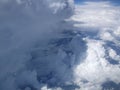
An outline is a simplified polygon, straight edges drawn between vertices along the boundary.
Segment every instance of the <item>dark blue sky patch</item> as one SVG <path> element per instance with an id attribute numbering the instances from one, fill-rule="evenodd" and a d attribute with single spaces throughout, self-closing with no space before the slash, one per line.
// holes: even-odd
<path id="1" fill-rule="evenodd" d="M 87 1 L 92 2 L 96 2 L 105 1 L 109 1 L 114 4 L 119 5 L 120 5 L 120 0 L 75 0 L 76 5 L 77 4 L 80 4 Z"/>

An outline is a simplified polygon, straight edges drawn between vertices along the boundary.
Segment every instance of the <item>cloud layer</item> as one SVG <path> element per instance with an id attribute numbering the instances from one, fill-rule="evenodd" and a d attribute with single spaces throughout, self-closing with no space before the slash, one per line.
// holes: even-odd
<path id="1" fill-rule="evenodd" d="M 95 90 L 110 89 L 117 90 L 116 87 L 102 87 L 102 85 L 106 82 L 112 81 L 119 85 L 120 81 L 119 79 L 120 73 L 120 67 L 119 69 L 120 63 L 120 54 L 119 50 L 115 49 L 120 47 L 119 42 L 120 44 L 119 31 L 120 33 L 119 27 L 120 19 L 119 17 L 120 13 L 119 11 L 120 7 L 112 5 L 110 2 L 85 2 L 84 5 L 78 5 L 76 6 L 75 15 L 74 14 L 71 18 L 74 22 L 75 20 L 74 28 L 75 26 L 77 30 L 87 33 L 86 38 L 87 46 L 88 46 L 86 59 L 82 60 L 85 62 L 79 64 L 74 71 L 75 71 L 75 82 L 81 86 L 81 90 Z"/>
<path id="2" fill-rule="evenodd" d="M 120 81 L 119 79 L 120 73 L 120 29 L 119 25 L 120 21 L 120 7 L 112 5 L 110 2 L 86 2 L 82 5 L 76 5 L 74 11 L 74 5 L 73 0 L 11 0 L 0 0 L 0 25 L 1 23 L 0 32 L 0 90 L 100 90 L 109 89 L 118 90 Z M 110 87 L 109 86 L 112 82 L 113 86 Z M 114 86 L 118 86 L 117 89 Z"/>

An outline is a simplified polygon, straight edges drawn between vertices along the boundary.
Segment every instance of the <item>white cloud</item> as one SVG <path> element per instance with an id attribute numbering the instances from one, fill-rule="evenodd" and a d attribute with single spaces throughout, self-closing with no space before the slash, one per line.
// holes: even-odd
<path id="1" fill-rule="evenodd" d="M 76 8 L 75 15 L 71 18 L 74 20 L 78 22 L 82 22 L 85 24 L 76 24 L 74 25 L 78 27 L 82 26 L 99 27 L 99 28 L 108 27 L 115 27 L 113 26 L 119 25 L 120 20 L 119 17 L 120 13 L 119 12 L 119 7 L 115 6 L 113 6 L 108 2 L 88 2 L 83 5 L 77 5 Z"/>
<path id="2" fill-rule="evenodd" d="M 115 43 L 116 47 L 119 46 L 120 40 L 119 36 L 119 32 L 120 18 L 119 19 L 120 14 L 119 10 L 120 8 L 119 6 L 115 6 L 113 5 L 109 2 L 86 2 L 85 4 L 76 6 L 75 15 L 72 16 L 71 19 L 72 20 L 76 23 L 74 25 L 75 29 L 76 29 L 80 31 L 88 33 L 87 36 L 86 40 L 88 48 L 87 51 L 87 55 L 85 59 L 84 58 L 83 63 L 80 63 L 74 70 L 75 83 L 81 86 L 81 90 L 102 90 L 102 89 L 101 85 L 105 82 L 110 81 L 112 81 L 118 84 L 119 83 L 120 83 L 119 77 L 120 75 L 120 67 L 119 69 L 120 64 L 113 65 L 113 64 L 108 61 L 110 60 L 105 57 L 110 57 L 114 60 L 118 61 L 120 60 L 119 53 L 116 53 L 116 50 L 109 46 L 110 44 L 108 41 Z M 106 52 L 108 47 L 109 47 L 108 56 Z M 90 32 L 94 33 L 92 36 L 90 33 L 88 32 Z M 98 38 L 98 40 L 95 39 Z M 93 32 L 98 32 L 96 33 Z M 90 34 L 90 38 L 89 36 Z M 97 38 L 94 38 L 95 37 Z"/>
<path id="3" fill-rule="evenodd" d="M 90 40 L 89 39 L 88 44 L 87 56 L 83 63 L 80 63 L 74 70 L 75 75 L 74 73 L 75 77 L 75 83 L 79 85 L 84 89 L 86 88 L 86 90 L 92 90 L 98 88 L 100 88 L 96 90 L 101 90 L 101 85 L 108 80 L 108 79 L 117 83 L 120 83 L 119 77 L 120 73 L 120 69 L 119 67 L 120 65 L 114 65 L 110 64 L 106 58 L 105 57 L 106 53 L 105 55 L 105 49 L 103 45 L 104 45 L 103 42 L 95 40 L 96 41 L 92 40 Z M 110 52 L 110 56 L 118 58 L 117 57 L 112 55 L 115 53 L 112 52 Z M 93 89 L 90 89 L 91 88 Z"/>
<path id="4" fill-rule="evenodd" d="M 112 49 L 109 49 L 109 55 L 112 59 L 120 62 L 120 55 L 117 55 L 116 51 Z"/>

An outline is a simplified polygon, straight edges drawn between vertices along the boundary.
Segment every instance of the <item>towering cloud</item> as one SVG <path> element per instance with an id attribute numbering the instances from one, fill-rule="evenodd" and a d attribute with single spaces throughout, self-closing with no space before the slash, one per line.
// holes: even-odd
<path id="1" fill-rule="evenodd" d="M 0 0 L 0 25 L 1 23 L 0 32 L 0 84 L 0 89 L 3 90 L 24 90 L 35 89 L 40 90 L 44 84 L 50 83 L 51 81 L 51 86 L 54 82 L 55 83 L 59 84 L 59 79 L 62 79 L 63 75 L 63 70 L 65 73 L 66 66 L 59 60 L 63 57 L 60 57 L 59 53 L 64 51 L 62 51 L 54 48 L 54 46 L 52 50 L 51 44 L 49 45 L 51 39 L 57 38 L 62 36 L 56 33 L 61 32 L 66 28 L 61 24 L 66 23 L 65 19 L 69 18 L 72 14 L 73 10 L 73 0 L 20 0 Z M 54 54 L 52 54 L 56 52 L 58 53 Z M 63 80 L 60 81 L 63 82 Z M 64 53 L 63 56 L 65 55 Z"/>

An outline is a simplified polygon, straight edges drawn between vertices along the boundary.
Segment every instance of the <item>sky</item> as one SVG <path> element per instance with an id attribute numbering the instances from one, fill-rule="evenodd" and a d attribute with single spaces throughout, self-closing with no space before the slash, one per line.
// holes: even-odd
<path id="1" fill-rule="evenodd" d="M 94 2 L 103 1 L 109 1 L 118 5 L 119 4 L 120 6 L 120 0 L 75 0 L 76 3 L 79 4 L 77 3 L 82 3 L 86 1 Z"/>

